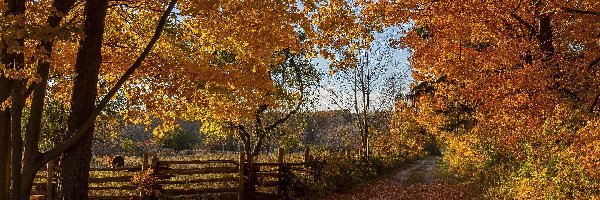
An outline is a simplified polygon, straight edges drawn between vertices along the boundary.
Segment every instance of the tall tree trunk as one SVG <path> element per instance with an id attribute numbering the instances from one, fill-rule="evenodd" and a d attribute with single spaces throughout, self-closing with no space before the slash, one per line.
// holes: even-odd
<path id="1" fill-rule="evenodd" d="M 71 101 L 71 114 L 69 118 L 68 125 L 68 130 L 76 130 L 88 119 L 96 107 L 95 102 L 97 95 L 97 86 L 99 69 L 102 62 L 101 50 L 105 23 L 106 14 L 108 6 L 108 0 L 86 0 L 85 7 L 84 37 L 80 42 L 75 68 L 77 75 L 73 89 Z M 77 144 L 65 152 L 62 159 L 62 172 L 60 177 L 62 185 L 62 199 L 87 199 L 88 184 L 88 180 L 91 157 L 91 150 L 94 127 L 93 122 L 91 127 L 85 131 L 85 135 L 81 138 Z"/>
<path id="2" fill-rule="evenodd" d="M 0 109 L 0 200 L 9 199 L 10 187 L 10 162 L 11 146 L 10 139 L 11 141 L 10 133 L 11 135 L 10 109 Z M 11 87 L 11 81 L 8 79 L 0 76 L 0 102 L 6 101 L 10 95 Z"/>
<path id="3" fill-rule="evenodd" d="M 22 125 L 21 121 L 24 104 L 24 80 L 15 80 L 12 94 L 11 117 L 11 125 L 12 159 L 12 183 L 13 185 L 11 195 L 11 199 L 22 199 L 21 194 L 21 172 L 22 166 L 23 146 L 22 129 Z M 18 63 L 24 60 L 20 58 L 16 58 Z"/>
<path id="4" fill-rule="evenodd" d="M 12 151 L 11 160 L 11 171 L 12 184 L 11 199 L 20 199 L 20 177 L 22 162 L 21 164 L 22 152 L 22 131 L 21 123 L 22 111 L 25 101 L 23 96 L 25 84 L 25 80 L 12 80 L 12 87 L 7 91 L 3 91 L 3 93 L 10 92 L 12 98 L 10 112 L 10 119 L 11 147 Z M 10 68 L 18 71 L 24 69 L 24 56 L 23 52 L 12 52 L 2 51 L 5 53 L 3 63 Z M 25 14 L 25 0 L 8 0 L 7 5 L 8 9 L 7 14 L 15 16 Z M 13 38 L 22 49 L 24 49 L 24 39 L 22 38 Z M 11 26 L 16 29 L 22 29 L 23 23 L 18 23 Z"/>
<path id="5" fill-rule="evenodd" d="M 29 118 L 26 131 L 25 142 L 24 165 L 22 170 L 21 187 L 21 192 L 23 197 L 27 197 L 30 196 L 33 182 L 37 172 L 44 163 L 40 163 L 39 156 L 40 156 L 39 147 L 39 142 L 42 124 L 42 120 L 44 107 L 44 102 L 46 95 L 46 91 L 49 73 L 50 63 L 46 60 L 38 62 L 37 72 L 41 78 L 40 82 L 35 84 L 32 98 Z M 56 9 L 56 13 L 52 13 L 52 15 L 48 17 L 47 22 L 49 27 L 54 28 L 58 27 L 63 17 L 58 13 L 68 13 L 75 4 L 75 0 L 55 0 L 52 7 Z M 51 57 L 54 43 L 52 39 L 48 41 L 42 41 L 40 46 L 46 53 L 47 58 Z"/>
<path id="6" fill-rule="evenodd" d="M 41 130 L 41 123 L 48 76 L 50 63 L 46 62 L 38 63 L 38 67 L 37 71 L 41 78 L 40 82 L 35 84 L 35 86 L 31 103 L 29 119 L 27 122 L 24 147 L 23 163 L 24 163 L 21 175 L 21 196 L 26 197 L 30 196 L 33 182 L 36 174 L 39 169 L 32 163 L 36 162 L 35 158 L 39 155 L 39 141 Z M 53 42 L 46 41 L 42 43 L 43 48 L 47 51 L 49 56 L 52 49 Z M 22 199 L 28 199 L 27 197 Z"/>
<path id="7" fill-rule="evenodd" d="M 11 94 L 12 98 L 11 113 L 11 129 L 12 157 L 11 155 L 12 162 L 11 166 L 12 174 L 12 186 L 11 199 L 22 199 L 20 187 L 21 185 L 21 175 L 22 163 L 23 149 L 22 126 L 22 115 L 25 102 L 24 94 L 25 82 L 24 80 L 14 80 L 14 82 Z M 14 65 L 17 70 L 22 69 L 24 64 L 24 53 L 19 53 L 14 56 Z M 22 39 L 19 39 L 19 46 L 24 44 Z"/>
<path id="8" fill-rule="evenodd" d="M 0 200 L 9 199 L 10 195 L 10 165 L 11 145 L 10 141 L 11 130 L 10 109 L 0 107 L 0 176 Z M 12 81 L 7 78 L 2 74 L 0 76 L 0 105 L 6 101 L 7 101 L 9 97 L 12 90 Z M 10 61 L 6 46 L 6 42 L 3 38 L 3 47 L 1 50 L 0 55 L 1 63 L 6 66 L 10 64 Z M 7 4 L 6 0 L 3 2 Z"/>

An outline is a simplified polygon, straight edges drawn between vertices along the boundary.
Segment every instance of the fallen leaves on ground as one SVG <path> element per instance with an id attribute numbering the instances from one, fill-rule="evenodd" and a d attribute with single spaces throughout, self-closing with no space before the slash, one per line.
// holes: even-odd
<path id="1" fill-rule="evenodd" d="M 455 181 L 441 179 L 437 177 L 435 170 L 437 164 L 436 160 L 427 159 L 420 161 L 411 167 L 398 171 L 395 176 L 390 177 L 370 182 L 344 192 L 336 193 L 322 199 L 350 200 L 357 199 L 363 200 L 367 199 L 374 200 L 403 199 L 418 199 L 425 200 L 448 199 L 477 199 L 472 189 L 468 184 Z M 422 177 L 420 178 L 412 178 L 414 177 Z"/>

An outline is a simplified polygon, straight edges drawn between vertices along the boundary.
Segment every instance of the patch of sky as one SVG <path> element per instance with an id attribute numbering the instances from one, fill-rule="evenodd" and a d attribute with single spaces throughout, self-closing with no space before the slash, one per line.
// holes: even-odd
<path id="1" fill-rule="evenodd" d="M 374 33 L 374 39 L 366 53 L 373 61 L 368 64 L 373 65 L 384 66 L 383 73 L 374 84 L 376 85 L 371 93 L 370 97 L 373 101 L 374 106 L 378 105 L 385 109 L 389 109 L 393 106 L 393 102 L 383 102 L 383 99 L 389 99 L 391 94 L 389 90 L 392 89 L 398 94 L 404 94 L 408 93 L 410 84 L 413 80 L 409 63 L 410 53 L 408 49 L 404 49 L 393 45 L 393 41 L 399 40 L 403 35 L 404 31 L 412 26 L 408 24 L 401 27 L 397 26 L 388 27 L 379 32 Z M 322 75 L 322 80 L 321 85 L 313 95 L 318 101 L 315 106 L 316 110 L 332 110 L 343 109 L 351 107 L 351 102 L 341 100 L 340 96 L 348 96 L 352 95 L 352 90 L 348 88 L 348 84 L 340 79 L 330 75 L 330 67 L 331 61 L 321 58 L 315 58 L 312 61 Z M 391 84 L 386 81 L 392 78 L 397 79 L 396 83 Z"/>

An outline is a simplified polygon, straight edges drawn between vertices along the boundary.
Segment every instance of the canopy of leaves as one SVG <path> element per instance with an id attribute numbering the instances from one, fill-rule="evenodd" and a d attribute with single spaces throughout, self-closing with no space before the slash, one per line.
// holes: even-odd
<path id="1" fill-rule="evenodd" d="M 410 0 L 398 2 L 382 1 L 370 2 L 367 10 L 373 22 L 388 24 L 411 23 L 412 27 L 399 43 L 412 51 L 411 64 L 415 80 L 413 100 L 418 106 L 420 123 L 445 143 L 445 160 L 460 171 L 490 180 L 489 195 L 510 196 L 517 198 L 587 198 L 599 194 L 600 168 L 599 151 L 598 111 L 600 44 L 600 1 L 555 1 L 533 0 L 493 1 L 434 1 Z"/>
<path id="2" fill-rule="evenodd" d="M 317 50 L 322 48 L 324 53 L 339 47 L 337 41 L 324 40 L 333 37 L 355 39 L 369 35 L 360 33 L 356 26 L 332 28 L 344 24 L 356 24 L 354 16 L 338 15 L 331 10 L 345 11 L 350 8 L 345 1 L 334 2 L 261 0 L 241 1 L 208 1 L 184 0 L 178 2 L 176 11 L 169 18 L 163 35 L 141 67 L 130 79 L 119 93 L 120 99 L 111 109 L 120 112 L 129 121 L 149 124 L 153 118 L 159 118 L 165 123 L 155 132 L 160 135 L 177 126 L 176 120 L 181 119 L 193 120 L 210 118 L 236 122 L 251 120 L 258 106 L 265 104 L 280 107 L 284 104 L 273 94 L 281 93 L 281 84 L 275 80 L 272 71 L 283 71 L 281 64 L 287 62 L 285 51 L 292 55 L 302 52 L 302 57 L 316 56 Z M 29 86 L 39 80 L 36 70 L 38 60 L 51 60 L 48 98 L 68 106 L 74 74 L 74 65 L 83 22 L 83 4 L 78 4 L 68 13 L 57 13 L 51 9 L 52 1 L 29 1 L 26 16 L 1 15 L 0 36 L 10 52 L 25 52 L 27 65 L 22 70 L 14 70 L 6 66 L 0 66 L 3 75 L 15 79 L 25 79 Z M 103 62 L 100 70 L 99 97 L 103 96 L 133 62 L 132 56 L 140 53 L 146 45 L 167 2 L 162 1 L 110 1 L 103 46 Z M 66 17 L 57 28 L 49 28 L 45 18 L 54 14 Z M 49 59 L 39 45 L 41 41 L 54 41 L 54 47 Z M 25 49 L 20 49 L 16 43 L 19 38 L 25 39 Z M 297 97 L 298 90 L 290 90 L 286 98 Z M 3 106 L 9 106 L 10 101 L 5 101 Z M 0 13 L 6 9 L 3 4 Z M 354 33 L 349 36 L 346 31 Z"/>

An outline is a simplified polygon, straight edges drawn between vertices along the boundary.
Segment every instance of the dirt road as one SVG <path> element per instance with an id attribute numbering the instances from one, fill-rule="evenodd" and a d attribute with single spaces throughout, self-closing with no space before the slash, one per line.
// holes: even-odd
<path id="1" fill-rule="evenodd" d="M 348 191 L 333 194 L 324 199 L 359 199 L 380 200 L 403 199 L 433 200 L 442 199 L 476 199 L 471 193 L 469 187 L 465 184 L 450 180 L 441 175 L 438 169 L 439 158 L 433 157 L 429 157 L 424 159 L 417 161 L 411 165 L 399 170 L 392 176 L 366 183 Z"/>

